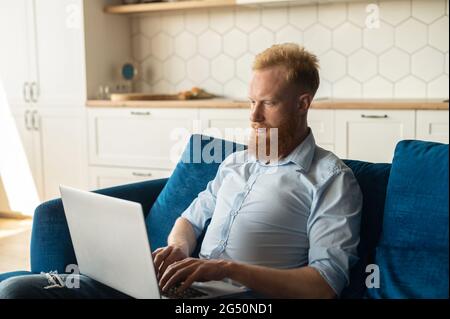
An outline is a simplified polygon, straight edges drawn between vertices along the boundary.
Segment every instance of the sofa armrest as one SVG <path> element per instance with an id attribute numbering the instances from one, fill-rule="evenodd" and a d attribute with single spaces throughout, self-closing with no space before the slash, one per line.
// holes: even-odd
<path id="1" fill-rule="evenodd" d="M 41 204 L 36 208 L 33 221 L 30 252 L 31 262 L 31 272 L 36 273 L 54 271 L 64 273 L 67 265 L 76 264 L 76 259 L 61 199 L 56 199 Z M 166 179 L 154 180 L 130 184 L 109 188 L 93 191 L 96 193 L 140 203 L 143 208 L 144 215 L 147 215 L 151 207 L 168 180 Z"/>

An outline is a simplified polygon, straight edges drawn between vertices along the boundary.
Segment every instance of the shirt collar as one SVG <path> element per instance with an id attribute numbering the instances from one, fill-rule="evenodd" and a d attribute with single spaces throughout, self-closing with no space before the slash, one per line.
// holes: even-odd
<path id="1" fill-rule="evenodd" d="M 310 167 L 314 154 L 316 146 L 315 140 L 311 129 L 307 136 L 290 154 L 285 157 L 281 159 L 276 163 L 270 164 L 265 164 L 257 160 L 253 155 L 249 155 L 249 160 L 252 162 L 257 162 L 264 166 L 277 166 L 285 164 L 291 162 L 297 165 L 305 171 L 308 171 Z"/>

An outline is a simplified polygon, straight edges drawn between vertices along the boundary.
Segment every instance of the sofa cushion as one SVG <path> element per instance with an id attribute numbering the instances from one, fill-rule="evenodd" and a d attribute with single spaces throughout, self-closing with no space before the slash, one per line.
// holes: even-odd
<path id="1" fill-rule="evenodd" d="M 375 264 L 379 265 L 380 277 L 380 287 L 368 289 L 368 296 L 374 298 L 449 298 L 448 284 L 449 262 L 448 256 L 449 242 L 449 233 L 448 219 L 449 215 L 448 186 L 448 144 L 444 144 L 418 141 L 402 141 L 396 147 L 388 186 L 384 214 L 383 228 L 379 244 L 376 250 Z"/>
<path id="2" fill-rule="evenodd" d="M 245 148 L 244 145 L 200 135 L 192 135 L 180 161 L 150 211 L 146 219 L 148 233 L 151 249 L 154 250 L 160 247 L 167 245 L 167 238 L 176 220 L 198 195 L 202 191 L 206 188 L 208 182 L 215 178 L 219 166 L 223 159 L 232 153 Z M 201 243 L 202 235 L 197 242 Z M 198 253 L 198 248 L 194 254 Z"/>
<path id="3" fill-rule="evenodd" d="M 344 289 L 341 294 L 341 298 L 360 298 L 364 297 L 366 290 L 365 280 L 367 276 L 366 267 L 368 264 L 372 264 L 375 256 L 375 249 L 381 233 L 386 190 L 390 172 L 391 164 L 376 163 L 377 164 L 353 160 L 344 160 L 344 162 L 353 172 L 358 182 L 363 194 L 363 204 L 361 216 L 360 242 L 358 246 L 358 252 L 359 260 L 351 269 L 349 286 Z"/>

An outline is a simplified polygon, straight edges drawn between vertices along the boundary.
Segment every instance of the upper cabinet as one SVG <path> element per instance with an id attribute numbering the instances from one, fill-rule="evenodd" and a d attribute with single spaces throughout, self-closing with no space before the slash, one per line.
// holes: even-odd
<path id="1" fill-rule="evenodd" d="M 84 104 L 86 99 L 85 61 L 83 17 L 83 0 L 35 0 L 35 24 L 36 46 L 36 55 L 38 74 L 38 94 L 37 99 L 40 104 L 47 106 L 79 106 Z"/>
<path id="2" fill-rule="evenodd" d="M 85 90 L 84 61 L 84 47 L 82 7 L 83 3 L 81 0 L 19 0 L 15 1 L 0 1 L 0 36 L 2 40 L 2 50 L 0 50 L 0 74 L 11 107 L 56 106 L 83 105 L 86 98 Z"/>
<path id="3" fill-rule="evenodd" d="M 31 103 L 31 84 L 36 81 L 36 68 L 33 54 L 29 53 L 33 45 L 34 29 L 33 1 L 27 0 L 16 0 L 14 1 L 0 1 L 0 38 L 2 41 L 2 46 L 0 52 L 0 78 L 6 92 L 7 97 L 10 104 L 15 107 L 22 106 Z"/>

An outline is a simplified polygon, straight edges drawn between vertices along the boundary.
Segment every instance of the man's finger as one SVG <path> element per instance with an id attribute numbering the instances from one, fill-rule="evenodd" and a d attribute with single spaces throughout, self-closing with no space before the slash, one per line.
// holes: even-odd
<path id="1" fill-rule="evenodd" d="M 180 287 L 178 291 L 178 293 L 182 293 L 188 288 L 196 281 L 202 281 L 198 279 L 202 278 L 201 277 L 201 273 L 199 268 L 195 268 L 197 269 L 190 275 L 186 278 Z"/>
<path id="2" fill-rule="evenodd" d="M 164 260 L 171 252 L 173 248 L 170 246 L 168 246 L 160 252 L 155 256 L 154 261 L 155 269 L 158 271 L 161 265 L 161 264 Z"/>
<path id="3" fill-rule="evenodd" d="M 157 249 L 152 253 L 152 258 L 155 258 L 158 253 L 159 255 L 159 251 L 160 252 L 165 248 L 161 247 Z"/>
<path id="4" fill-rule="evenodd" d="M 189 265 L 194 263 L 197 261 L 194 259 L 186 259 L 181 261 L 173 263 L 173 264 L 169 266 L 162 276 L 159 282 L 160 287 L 164 287 L 167 281 L 171 279 L 178 270 L 182 269 L 189 266 Z"/>
<path id="5" fill-rule="evenodd" d="M 173 273 L 173 274 L 162 287 L 164 287 L 162 289 L 163 291 L 167 291 L 169 289 L 174 285 L 182 281 L 186 278 L 190 276 L 192 273 L 196 271 L 198 265 L 196 264 L 192 264 L 184 267 L 185 268 L 180 268 Z"/>

